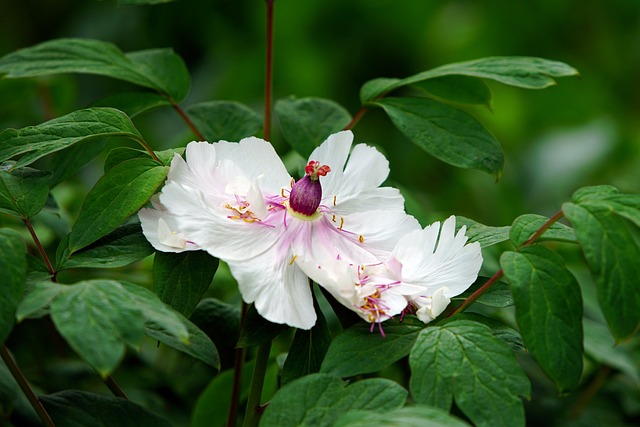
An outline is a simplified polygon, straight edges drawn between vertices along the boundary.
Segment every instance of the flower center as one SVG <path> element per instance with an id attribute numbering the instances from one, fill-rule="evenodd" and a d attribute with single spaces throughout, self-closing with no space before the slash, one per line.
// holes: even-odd
<path id="1" fill-rule="evenodd" d="M 293 184 L 289 198 L 289 206 L 292 211 L 305 217 L 313 217 L 319 207 L 322 197 L 322 189 L 319 180 L 319 176 L 325 176 L 332 169 L 327 165 L 322 165 L 317 161 L 310 161 L 305 168 L 305 176 Z"/>

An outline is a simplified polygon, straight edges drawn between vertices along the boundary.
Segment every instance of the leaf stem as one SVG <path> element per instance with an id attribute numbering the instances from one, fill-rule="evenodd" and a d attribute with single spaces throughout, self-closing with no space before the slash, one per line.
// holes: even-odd
<path id="1" fill-rule="evenodd" d="M 233 390 L 232 388 L 231 401 L 227 423 L 227 427 L 233 427 L 235 423 L 240 393 L 243 368 L 245 355 L 245 347 L 238 347 L 236 350 L 236 355 L 234 369 Z M 244 301 L 241 308 L 240 331 L 242 330 L 247 312 L 248 306 Z"/>
<path id="2" fill-rule="evenodd" d="M 353 117 L 351 121 L 345 126 L 344 130 L 351 130 L 359 121 L 362 117 L 368 110 L 366 107 L 362 106 L 356 113 Z"/>
<path id="3" fill-rule="evenodd" d="M 127 396 L 123 390 L 118 384 L 112 376 L 108 375 L 103 380 L 106 386 L 107 386 L 114 396 L 123 398 L 128 400 Z"/>
<path id="4" fill-rule="evenodd" d="M 267 341 L 259 346 L 256 358 L 249 395 L 246 408 L 245 418 L 243 426 L 246 427 L 254 427 L 258 425 L 259 420 L 262 410 L 260 403 L 264 382 L 271 346 L 271 341 Z"/>
<path id="5" fill-rule="evenodd" d="M 265 70 L 264 110 L 264 127 L 263 136 L 266 141 L 270 141 L 271 129 L 272 101 L 273 69 L 273 18 L 274 4 L 275 0 L 266 0 L 266 47 Z"/>
<path id="6" fill-rule="evenodd" d="M 172 100 L 170 100 L 173 108 L 174 108 L 181 118 L 194 134 L 195 134 L 199 141 L 205 141 L 205 138 L 188 116 L 184 110 L 179 106 L 179 104 Z"/>
<path id="7" fill-rule="evenodd" d="M 486 282 L 466 299 L 454 310 L 446 317 L 451 317 L 463 311 L 474 302 L 483 294 L 489 290 L 503 275 L 503 270 L 500 269 Z M 556 222 L 564 216 L 564 212 L 560 211 L 551 217 L 524 243 L 517 249 L 523 248 L 532 244 L 537 240 Z"/>
<path id="8" fill-rule="evenodd" d="M 41 420 L 44 426 L 49 427 L 55 427 L 55 425 L 44 407 L 20 370 L 15 361 L 9 352 L 8 348 L 4 345 L 0 349 L 0 356 L 25 395 Z"/>
<path id="9" fill-rule="evenodd" d="M 141 138 L 140 139 L 136 139 L 136 140 L 150 155 L 154 160 L 160 163 L 162 163 L 155 153 L 147 143 Z"/>
<path id="10" fill-rule="evenodd" d="M 52 281 L 56 283 L 56 272 L 51 263 L 46 252 L 37 236 L 29 218 L 22 218 L 23 221 L 28 229 L 31 236 L 38 249 L 38 250 L 46 265 L 48 270 L 52 277 Z"/>

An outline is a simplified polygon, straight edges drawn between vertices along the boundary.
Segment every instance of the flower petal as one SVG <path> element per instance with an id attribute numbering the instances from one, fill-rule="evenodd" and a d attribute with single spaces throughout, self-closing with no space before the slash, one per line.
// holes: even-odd
<path id="1" fill-rule="evenodd" d="M 389 161 L 376 148 L 362 144 L 357 144 L 352 150 L 344 171 L 344 180 L 337 196 L 357 194 L 365 190 L 372 189 L 380 186 L 386 179 L 389 173 Z"/>
<path id="2" fill-rule="evenodd" d="M 401 239 L 391 255 L 402 264 L 402 281 L 407 283 L 420 285 L 425 287 L 425 292 L 421 295 L 431 295 L 440 288 L 447 287 L 445 297 L 451 297 L 457 295 L 467 289 L 476 279 L 482 263 L 482 256 L 480 246 L 477 242 L 465 245 L 467 238 L 464 234 L 466 229 L 462 228 L 455 235 L 455 217 L 451 216 L 444 223 L 441 230 L 438 222 L 421 230 L 412 232 Z"/>
<path id="3" fill-rule="evenodd" d="M 345 164 L 347 160 L 353 139 L 353 133 L 350 131 L 343 131 L 331 135 L 318 147 L 310 155 L 309 160 L 317 161 L 322 165 L 328 165 L 332 171 L 320 179 L 323 190 L 323 194 L 338 194 L 340 188 L 344 181 L 343 177 Z"/>

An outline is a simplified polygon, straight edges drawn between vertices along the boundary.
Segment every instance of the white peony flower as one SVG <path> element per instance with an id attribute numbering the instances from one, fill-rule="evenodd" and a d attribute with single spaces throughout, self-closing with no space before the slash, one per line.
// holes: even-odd
<path id="1" fill-rule="evenodd" d="M 178 252 L 193 249 L 202 249 L 226 262 L 237 281 L 244 300 L 254 304 L 259 313 L 269 321 L 306 329 L 312 328 L 316 320 L 308 278 L 317 278 L 320 285 L 331 288 L 345 280 L 341 261 L 348 265 L 373 265 L 392 251 L 401 237 L 420 228 L 416 220 L 404 212 L 404 200 L 397 189 L 380 186 L 389 174 L 388 160 L 374 148 L 358 143 L 350 153 L 353 136 L 351 132 L 345 131 L 331 136 L 313 152 L 303 178 L 294 183 L 270 143 L 257 138 L 247 138 L 237 143 L 222 141 L 216 143 L 192 142 L 186 147 L 186 162 L 178 154 L 173 159 L 167 180 L 153 208 L 142 209 L 139 214 L 145 236 L 157 250 Z"/>

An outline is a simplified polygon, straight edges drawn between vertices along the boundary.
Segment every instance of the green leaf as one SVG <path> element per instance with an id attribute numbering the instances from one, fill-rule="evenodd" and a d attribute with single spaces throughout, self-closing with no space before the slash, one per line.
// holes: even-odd
<path id="1" fill-rule="evenodd" d="M 118 147 L 111 150 L 108 154 L 104 164 L 104 172 L 106 173 L 115 166 L 128 160 L 139 159 L 149 159 L 149 154 L 145 150 L 141 150 L 128 147 Z M 182 155 L 184 151 L 184 147 L 154 152 L 158 158 L 165 166 L 169 166 L 176 153 Z"/>
<path id="2" fill-rule="evenodd" d="M 88 108 L 90 109 L 79 110 L 35 126 L 31 126 L 20 129 L 6 129 L 0 133 L 0 162 L 7 160 L 15 156 L 22 155 L 13 167 L 17 168 L 28 165 L 42 157 L 69 147 L 90 138 L 119 136 L 141 142 L 142 137 L 128 117 L 120 111 L 110 108 Z"/>
<path id="3" fill-rule="evenodd" d="M 50 183 L 51 188 L 70 177 L 97 157 L 105 148 L 109 142 L 108 138 L 102 139 L 87 139 L 82 142 L 75 144 L 64 150 L 53 153 L 51 160 L 51 168 L 54 172 L 53 176 Z"/>
<path id="4" fill-rule="evenodd" d="M 25 288 L 27 268 L 26 255 L 26 248 L 23 237 L 14 230 L 1 228 L 0 231 L 0 271 L 2 271 L 2 290 L 0 293 L 0 345 L 4 342 L 9 335 L 13 327 L 15 321 L 16 309 L 20 301 Z"/>
<path id="5" fill-rule="evenodd" d="M 185 316 L 189 317 L 210 285 L 219 263 L 218 259 L 203 251 L 187 251 L 180 253 L 171 253 L 157 252 L 154 257 L 153 274 L 154 291 L 163 301 Z"/>
<path id="6" fill-rule="evenodd" d="M 65 289 L 51 304 L 51 317 L 57 329 L 73 349 L 103 376 L 107 376 L 115 369 L 125 352 L 125 344 L 135 347 L 139 346 L 142 340 L 144 331 L 144 320 L 142 312 L 135 301 L 120 283 L 109 280 L 93 280 L 80 282 Z"/>
<path id="7" fill-rule="evenodd" d="M 143 287 L 123 281 L 122 285 L 133 299 L 136 305 L 143 313 L 145 320 L 144 330 L 145 334 L 173 348 L 191 356 L 219 370 L 220 366 L 219 355 L 213 342 L 196 326 L 179 313 L 158 299 L 157 295 Z"/>
<path id="8" fill-rule="evenodd" d="M 340 417 L 349 412 L 359 410 L 368 410 L 382 414 L 402 407 L 405 403 L 407 392 L 395 382 L 381 378 L 367 379 L 353 383 L 347 386 L 341 379 L 325 374 L 312 374 L 294 381 L 281 388 L 276 394 L 264 413 L 260 423 L 260 427 L 315 426 L 333 426 Z"/>
<path id="9" fill-rule="evenodd" d="M 469 238 L 468 243 L 479 242 L 482 248 L 487 247 L 509 240 L 510 227 L 508 226 L 497 227 L 484 225 L 468 218 L 461 216 L 456 216 L 456 223 L 457 229 L 461 228 L 464 224 L 467 227 L 465 235 Z"/>
<path id="10" fill-rule="evenodd" d="M 263 121 L 261 116 L 251 109 L 243 104 L 231 101 L 211 101 L 193 105 L 188 108 L 187 112 L 198 129 L 207 141 L 213 142 L 221 140 L 234 141 L 238 141 L 243 138 L 254 135 L 263 127 Z"/>
<path id="11" fill-rule="evenodd" d="M 100 179 L 86 197 L 77 219 L 71 231 L 69 239 L 69 249 L 71 253 L 85 247 L 114 230 L 130 216 L 139 210 L 150 198 L 164 181 L 168 172 L 168 168 L 149 158 L 144 159 L 133 159 L 119 164 L 108 170 Z"/>
<path id="12" fill-rule="evenodd" d="M 50 281 L 40 281 L 32 285 L 20 302 L 16 310 L 16 318 L 19 323 L 26 318 L 37 318 L 45 316 L 49 313 L 49 307 L 52 301 L 62 292 L 66 289 L 66 287 Z"/>
<path id="13" fill-rule="evenodd" d="M 166 97 L 154 92 L 142 91 L 134 91 L 120 93 L 106 97 L 92 104 L 92 107 L 111 107 L 122 111 L 131 118 L 143 113 L 157 109 L 171 106 L 171 102 Z"/>
<path id="14" fill-rule="evenodd" d="M 331 343 L 321 367 L 320 372 L 342 377 L 349 377 L 361 374 L 376 372 L 388 366 L 407 355 L 412 347 L 419 333 L 426 326 L 414 316 L 405 316 L 402 322 L 395 319 L 390 319 L 382 324 L 385 334 L 384 338 L 377 330 L 372 332 L 368 323 L 360 322 L 342 332 Z"/>
<path id="15" fill-rule="evenodd" d="M 485 82 L 480 79 L 473 77 L 452 75 L 421 81 L 414 85 L 438 99 L 447 102 L 466 105 L 481 105 L 491 109 L 491 92 Z"/>
<path id="16" fill-rule="evenodd" d="M 56 256 L 58 271 L 71 268 L 114 268 L 124 266 L 140 260 L 154 253 L 154 249 L 143 234 L 139 223 L 133 223 L 120 226 L 110 233 L 88 246 L 70 255 L 69 250 L 69 235 L 65 236 L 60 243 Z"/>
<path id="17" fill-rule="evenodd" d="M 8 162 L 0 166 L 0 211 L 23 218 L 31 218 L 41 211 L 46 204 L 49 193 L 49 183 L 53 173 L 49 171 L 42 171 L 30 168 L 13 168 L 13 162 Z"/>
<path id="18" fill-rule="evenodd" d="M 489 327 L 494 336 L 502 341 L 514 352 L 522 352 L 526 350 L 522 337 L 519 332 L 499 321 L 485 316 L 478 313 L 468 312 L 464 312 L 443 320 L 438 324 L 442 326 L 451 321 L 464 320 L 468 320 L 480 323 Z"/>
<path id="19" fill-rule="evenodd" d="M 572 201 L 577 204 L 590 200 L 595 200 L 604 199 L 610 196 L 614 196 L 622 194 L 616 187 L 608 185 L 602 185 L 598 186 L 590 186 L 581 188 L 575 191 L 572 197 Z"/>
<path id="20" fill-rule="evenodd" d="M 284 385 L 296 379 L 310 374 L 319 372 L 322 362 L 331 343 L 331 334 L 324 316 L 317 303 L 314 298 L 314 307 L 317 314 L 318 318 L 314 326 L 309 330 L 297 329 L 282 371 L 281 384 Z"/>
<path id="21" fill-rule="evenodd" d="M 615 338 L 621 340 L 634 334 L 640 324 L 640 295 L 637 291 L 637 282 L 640 275 L 640 233 L 637 227 L 627 221 L 625 217 L 608 206 L 597 203 L 593 204 L 585 200 L 585 206 L 568 203 L 563 204 L 563 212 L 572 225 L 592 273 L 595 277 L 598 299 L 604 315 Z"/>
<path id="22" fill-rule="evenodd" d="M 585 337 L 584 344 L 585 353 L 597 362 L 601 363 L 619 370 L 630 378 L 635 382 L 636 386 L 640 386 L 640 368 L 629 351 L 622 346 L 616 344 L 610 332 L 606 326 L 588 318 L 584 318 L 584 333 Z"/>
<path id="23" fill-rule="evenodd" d="M 170 49 L 156 49 L 133 52 L 125 54 L 113 44 L 97 40 L 74 38 L 63 38 L 45 42 L 31 47 L 22 49 L 7 55 L 0 59 L 0 74 L 5 74 L 4 78 L 17 78 L 43 76 L 64 73 L 78 73 L 100 75 L 122 80 L 166 94 L 179 103 L 186 95 L 189 85 L 189 75 L 183 60 Z"/>
<path id="24" fill-rule="evenodd" d="M 253 304 L 248 307 L 237 344 L 237 347 L 244 348 L 258 346 L 274 338 L 289 328 L 289 326 L 285 324 L 278 324 L 270 322 L 265 319 L 258 313 Z"/>
<path id="25" fill-rule="evenodd" d="M 82 427 L 86 426 L 99 427 L 110 427 L 114 426 L 125 427 L 170 427 L 171 423 L 133 402 L 123 398 L 100 395 L 83 391 L 67 390 L 61 392 L 39 397 L 56 426 L 61 427 Z"/>
<path id="26" fill-rule="evenodd" d="M 222 366 L 233 366 L 236 355 L 236 347 L 240 326 L 240 309 L 239 305 L 225 303 L 214 298 L 204 298 L 198 305 L 189 318 L 198 327 L 215 343 L 221 359 Z"/>
<path id="27" fill-rule="evenodd" d="M 150 5 L 166 3 L 174 1 L 175 0 L 118 0 L 118 4 L 121 5 Z"/>
<path id="28" fill-rule="evenodd" d="M 446 104 L 427 98 L 411 97 L 413 98 L 383 98 L 372 104 L 383 108 L 394 124 L 407 138 L 433 156 L 451 165 L 463 168 L 480 170 L 489 173 L 499 175 L 504 162 L 502 149 L 497 140 L 478 121 L 468 114 Z"/>
<path id="29" fill-rule="evenodd" d="M 580 288 L 576 280 L 566 267 L 561 256 L 541 246 L 534 245 L 522 248 L 519 252 L 504 252 L 500 259 L 501 266 L 510 284 L 516 306 L 516 319 L 527 347 L 540 366 L 555 383 L 561 393 L 567 392 L 577 387 L 582 373 L 583 347 L 582 317 L 583 307 Z"/>
<path id="30" fill-rule="evenodd" d="M 514 305 L 513 298 L 510 288 L 506 283 L 498 281 L 499 282 L 494 283 L 490 289 L 482 294 L 475 302 L 492 307 L 502 308 Z M 453 301 L 463 301 L 471 295 L 487 282 L 491 278 L 479 276 L 475 282 L 466 291 L 459 295 L 450 299 Z"/>
<path id="31" fill-rule="evenodd" d="M 339 418 L 334 427 L 369 427 L 374 426 L 397 427 L 470 427 L 467 423 L 438 408 L 420 405 L 409 406 L 381 414 L 369 411 L 355 411 L 347 413 Z"/>
<path id="32" fill-rule="evenodd" d="M 476 322 L 465 320 L 451 321 L 443 326 L 435 326 L 424 329 L 420 334 L 411 352 L 409 359 L 412 375 L 410 384 L 413 398 L 419 403 L 435 406 L 448 410 L 454 398 L 461 411 L 477 426 L 505 426 L 509 427 L 524 426 L 524 411 L 520 396 L 528 397 L 530 393 L 530 383 L 509 348 L 492 334 L 489 328 Z"/>
<path id="33" fill-rule="evenodd" d="M 535 214 L 525 214 L 516 218 L 513 223 L 509 234 L 510 238 L 514 244 L 518 247 L 522 245 L 547 222 L 550 218 Z M 577 243 L 575 234 L 572 228 L 560 223 L 554 222 L 538 239 L 538 241 L 545 241 L 549 240 L 566 242 L 571 243 Z"/>
<path id="34" fill-rule="evenodd" d="M 280 123 L 283 136 L 289 145 L 303 157 L 307 158 L 317 146 L 321 144 L 328 136 L 345 128 L 351 119 L 350 114 L 340 105 L 330 100 L 318 98 L 287 98 L 278 100 L 275 104 L 275 110 Z"/>
<path id="35" fill-rule="evenodd" d="M 369 86 L 366 91 L 361 89 L 361 98 L 363 103 L 370 101 L 400 87 L 444 76 L 450 76 L 454 75 L 481 78 L 494 80 L 507 85 L 529 89 L 542 89 L 556 84 L 554 78 L 580 75 L 577 70 L 564 63 L 535 57 L 490 57 L 474 60 L 449 64 L 425 71 L 401 80 L 395 79 L 376 79 L 374 83 L 368 82 L 364 84 Z"/>

